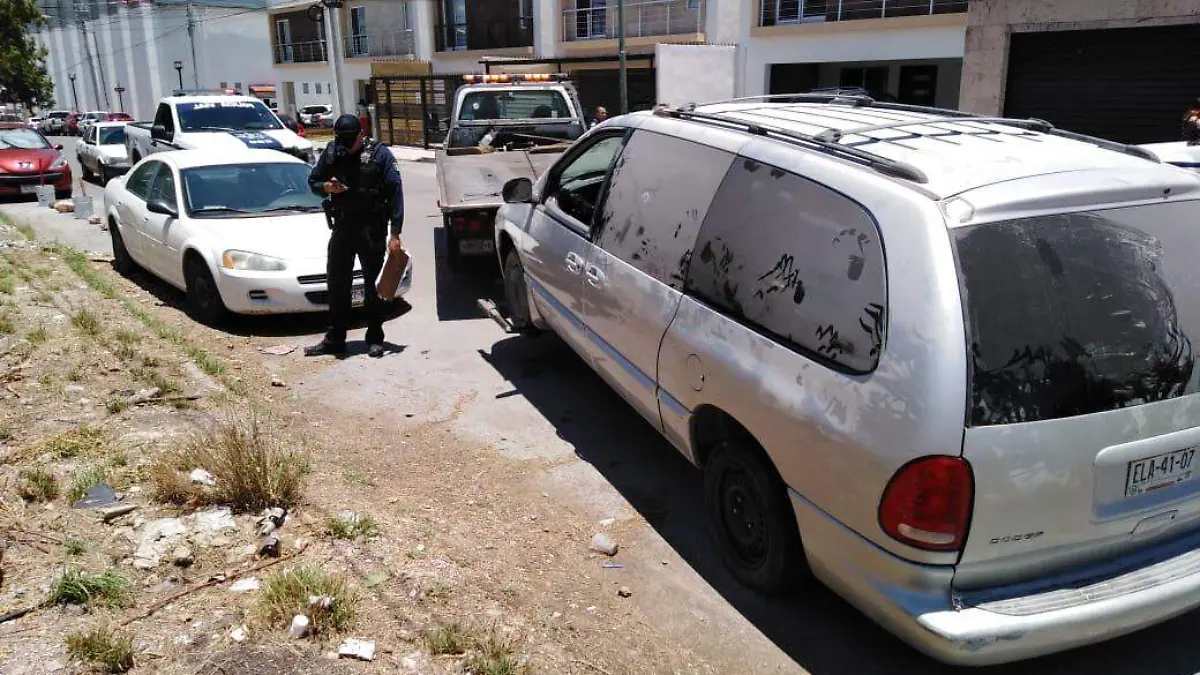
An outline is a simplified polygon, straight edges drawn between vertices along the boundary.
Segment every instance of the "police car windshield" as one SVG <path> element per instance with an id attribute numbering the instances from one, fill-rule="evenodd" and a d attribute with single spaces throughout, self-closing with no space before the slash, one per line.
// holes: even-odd
<path id="1" fill-rule="evenodd" d="M 308 183 L 310 167 L 304 163 L 259 163 L 197 167 L 181 171 L 185 206 L 192 217 L 223 218 L 257 216 L 279 212 L 316 212 L 321 210 L 321 198 L 311 192 Z"/>
<path id="2" fill-rule="evenodd" d="M 240 100 L 229 101 L 218 100 L 190 103 L 182 103 L 177 106 L 181 129 L 187 132 L 224 130 L 274 130 L 283 128 L 269 109 L 261 102 Z"/>
<path id="3" fill-rule="evenodd" d="M 461 121 L 515 120 L 542 119 L 565 121 L 572 117 L 572 113 L 564 97 L 560 92 L 552 90 L 518 90 L 516 91 L 479 91 L 466 94 L 459 115 Z"/>

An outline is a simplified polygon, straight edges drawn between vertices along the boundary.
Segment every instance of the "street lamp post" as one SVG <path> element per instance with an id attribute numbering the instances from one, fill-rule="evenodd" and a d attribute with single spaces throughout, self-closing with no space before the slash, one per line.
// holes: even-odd
<path id="1" fill-rule="evenodd" d="M 75 110 L 79 110 L 79 107 L 76 86 L 75 84 L 76 76 L 73 72 L 68 75 L 71 85 Z"/>
<path id="2" fill-rule="evenodd" d="M 117 93 L 119 101 L 119 111 L 124 113 L 123 93 L 126 89 L 118 83 L 114 90 Z"/>
<path id="3" fill-rule="evenodd" d="M 182 72 L 183 66 L 183 62 L 178 60 L 173 63 L 174 68 L 177 72 L 179 84 L 179 87 L 182 91 L 183 87 Z"/>

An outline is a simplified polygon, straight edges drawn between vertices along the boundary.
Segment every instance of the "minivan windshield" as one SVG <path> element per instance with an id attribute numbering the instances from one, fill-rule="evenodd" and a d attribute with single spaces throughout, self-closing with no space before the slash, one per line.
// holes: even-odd
<path id="1" fill-rule="evenodd" d="M 1200 389 L 1193 338 L 1200 337 L 1200 267 L 1194 259 L 1200 248 L 1200 201 L 1190 201 L 1036 217 L 966 227 L 953 231 L 966 312 L 971 378 L 970 425 L 981 426 L 1050 420 L 1119 409 L 1194 394 Z"/>
<path id="2" fill-rule="evenodd" d="M 303 114 L 310 114 L 308 115 L 324 113 L 328 112 L 328 108 L 323 105 L 312 105 L 302 108 L 300 112 Z"/>
<path id="3" fill-rule="evenodd" d="M 177 107 L 181 127 L 184 132 L 234 130 L 273 130 L 283 128 L 266 105 L 258 101 L 240 100 L 229 101 L 219 100 L 191 103 L 180 103 Z"/>
<path id="4" fill-rule="evenodd" d="M 316 212 L 322 210 L 322 198 L 312 193 L 308 185 L 309 165 L 302 163 L 259 163 L 209 166 L 186 169 L 181 172 L 187 209 L 188 213 L 194 217 L 243 217 L 254 215 Z"/>

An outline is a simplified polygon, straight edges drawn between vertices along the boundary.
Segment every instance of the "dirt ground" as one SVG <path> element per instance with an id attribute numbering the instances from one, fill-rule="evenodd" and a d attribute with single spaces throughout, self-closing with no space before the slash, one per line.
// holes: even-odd
<path id="1" fill-rule="evenodd" d="M 250 674 L 326 672 L 495 673 L 732 673 L 674 644 L 629 599 L 614 559 L 588 550 L 587 541 L 604 526 L 569 509 L 527 478 L 552 460 L 506 458 L 478 441 L 458 437 L 449 429 L 457 410 L 442 420 L 405 425 L 403 416 L 347 425 L 334 409 L 298 401 L 286 380 L 304 376 L 302 361 L 267 361 L 259 350 L 273 340 L 213 337 L 136 285 L 113 274 L 107 264 L 58 247 L 43 247 L 0 223 L 0 526 L 6 534 L 0 614 L 35 607 L 23 618 L 0 623 L 0 671 L 8 675 L 87 672 L 90 666 L 68 655 L 64 636 L 97 626 L 115 627 L 133 637 L 134 672 Z M 135 566 L 137 541 L 162 518 L 196 522 L 196 510 L 155 502 L 150 476 L 155 460 L 218 423 L 254 415 L 271 436 L 306 459 L 310 470 L 303 499 L 279 531 L 284 560 L 256 556 L 258 513 L 239 514 L 219 536 L 178 539 L 193 553 L 189 566 L 175 566 L 168 555 L 151 570 Z M 303 640 L 288 638 L 286 622 L 264 622 L 259 606 L 262 592 L 233 593 L 236 579 L 263 579 L 293 565 L 310 565 L 346 578 L 362 599 L 346 631 Z M 43 605 L 65 570 L 118 573 L 133 591 L 125 606 Z M 67 493 L 94 483 L 101 476 L 134 511 L 104 523 L 96 509 L 72 509 Z M 348 508 L 374 519 L 378 532 L 348 540 L 332 538 L 325 524 Z M 21 497 L 31 467 L 52 474 L 61 494 L 44 502 Z M 449 624 L 461 627 L 464 654 L 434 655 L 427 635 Z M 336 649 L 345 636 L 376 642 L 372 663 L 337 659 Z M 473 643 L 490 639 L 494 659 L 478 661 Z M 622 524 L 607 526 L 613 539 L 623 540 Z M 234 641 L 233 630 L 244 625 L 249 639 Z"/>

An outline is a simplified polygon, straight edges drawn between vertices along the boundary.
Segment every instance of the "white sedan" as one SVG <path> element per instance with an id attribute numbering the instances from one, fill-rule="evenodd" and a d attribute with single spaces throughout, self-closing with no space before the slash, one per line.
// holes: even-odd
<path id="1" fill-rule="evenodd" d="M 276 150 L 246 150 L 233 152 L 193 150 L 154 154 L 135 165 L 127 175 L 110 181 L 105 190 L 105 213 L 113 243 L 115 268 L 124 275 L 138 265 L 186 292 L 194 318 L 211 325 L 220 323 L 228 313 L 257 314 L 320 311 L 327 309 L 326 261 L 329 232 L 319 197 L 312 193 L 307 182 L 310 166 L 301 160 Z M 360 306 L 365 298 L 361 269 L 356 266 L 353 301 Z M 405 294 L 411 286 L 412 267 L 411 259 L 395 297 Z"/>
<path id="2" fill-rule="evenodd" d="M 77 159 L 81 167 L 83 177 L 86 181 L 97 175 L 101 185 L 106 185 L 109 179 L 126 171 L 131 167 L 126 148 L 124 131 L 128 122 L 97 122 L 87 127 L 82 133 L 82 137 L 77 146 Z"/>

